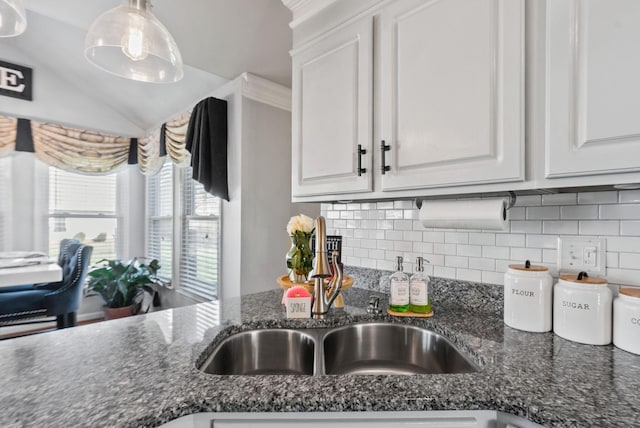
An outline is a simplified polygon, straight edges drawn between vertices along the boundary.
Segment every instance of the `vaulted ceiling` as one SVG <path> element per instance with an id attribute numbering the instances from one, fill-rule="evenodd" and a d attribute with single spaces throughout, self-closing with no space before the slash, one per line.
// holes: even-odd
<path id="1" fill-rule="evenodd" d="M 28 25 L 26 32 L 17 37 L 0 39 L 0 59 L 34 68 L 34 102 L 0 97 L 0 113 L 60 123 L 137 137 L 188 108 L 226 82 L 244 72 L 249 72 L 290 87 L 291 75 L 291 62 L 288 51 L 291 47 L 290 11 L 278 0 L 153 0 L 153 11 L 172 34 L 181 52 L 185 66 L 185 77 L 178 83 L 161 85 L 137 82 L 110 75 L 89 64 L 83 54 L 84 37 L 92 22 L 103 12 L 118 5 L 120 0 L 26 0 Z"/>

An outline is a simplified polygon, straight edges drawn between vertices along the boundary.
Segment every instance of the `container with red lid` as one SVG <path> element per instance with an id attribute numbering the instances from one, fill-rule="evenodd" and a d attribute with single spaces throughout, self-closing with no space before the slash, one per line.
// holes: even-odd
<path id="1" fill-rule="evenodd" d="M 562 275 L 554 288 L 553 327 L 554 333 L 563 338 L 581 343 L 595 345 L 606 345 L 611 343 L 612 335 L 612 293 L 605 279 L 589 277 L 585 271 L 577 275 Z"/>

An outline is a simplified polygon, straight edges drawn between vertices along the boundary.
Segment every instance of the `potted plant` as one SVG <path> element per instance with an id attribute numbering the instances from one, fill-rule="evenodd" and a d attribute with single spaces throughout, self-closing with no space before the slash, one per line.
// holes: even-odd
<path id="1" fill-rule="evenodd" d="M 157 292 L 155 286 L 158 281 L 157 272 L 160 268 L 158 260 L 154 259 L 148 264 L 142 263 L 137 257 L 128 262 L 116 259 L 112 260 L 102 259 L 88 274 L 88 291 L 100 294 L 105 302 L 104 311 L 106 320 L 125 317 L 139 312 L 142 306 L 142 301 L 145 293 L 151 294 L 156 305 L 157 301 Z"/>

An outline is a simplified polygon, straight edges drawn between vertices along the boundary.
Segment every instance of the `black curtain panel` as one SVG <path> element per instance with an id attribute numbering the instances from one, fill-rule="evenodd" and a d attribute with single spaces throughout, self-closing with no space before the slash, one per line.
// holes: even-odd
<path id="1" fill-rule="evenodd" d="M 193 169 L 193 179 L 203 184 L 205 190 L 213 195 L 229 201 L 228 190 L 227 165 L 227 101 L 209 97 L 199 102 L 193 110 L 189 122 L 185 141 L 187 150 L 191 153 L 191 165 Z"/>
<path id="2" fill-rule="evenodd" d="M 18 120 L 15 150 L 25 152 L 34 152 L 34 145 L 32 132 L 31 127 L 31 122 L 27 119 L 23 119 L 19 118 Z"/>

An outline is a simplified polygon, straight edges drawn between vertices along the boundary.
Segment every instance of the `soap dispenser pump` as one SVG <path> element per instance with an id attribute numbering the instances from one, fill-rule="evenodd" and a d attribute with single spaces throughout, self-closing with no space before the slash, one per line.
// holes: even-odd
<path id="1" fill-rule="evenodd" d="M 390 304 L 389 308 L 393 311 L 398 312 L 408 312 L 410 300 L 409 293 L 409 278 L 403 271 L 403 260 L 402 256 L 396 256 L 396 272 L 390 276 Z"/>
<path id="2" fill-rule="evenodd" d="M 410 303 L 409 308 L 412 312 L 426 314 L 431 313 L 431 303 L 429 295 L 429 277 L 424 272 L 424 258 L 419 256 L 416 261 L 417 266 L 416 269 L 417 272 L 412 275 L 410 279 Z"/>

